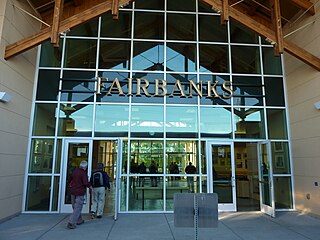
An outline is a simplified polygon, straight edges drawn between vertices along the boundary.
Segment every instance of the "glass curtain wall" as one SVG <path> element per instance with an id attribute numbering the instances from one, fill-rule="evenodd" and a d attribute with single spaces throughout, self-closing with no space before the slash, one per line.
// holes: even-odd
<path id="1" fill-rule="evenodd" d="M 220 25 L 220 16 L 209 7 L 196 0 L 137 0 L 120 9 L 119 20 L 114 20 L 109 12 L 62 35 L 59 48 L 53 48 L 49 42 L 42 44 L 37 75 L 37 89 L 35 94 L 25 207 L 25 211 L 59 211 L 59 188 L 61 181 L 61 151 L 63 138 L 104 139 L 123 138 L 121 175 L 122 185 L 120 209 L 124 211 L 173 211 L 173 193 L 178 192 L 207 192 L 208 169 L 205 159 L 206 150 L 201 142 L 215 139 L 233 142 L 271 140 L 273 145 L 276 208 L 292 208 L 291 173 L 282 65 L 281 58 L 274 56 L 272 46 L 243 26 L 231 21 L 224 25 Z M 186 168 L 189 163 L 195 167 L 195 171 L 187 173 Z"/>

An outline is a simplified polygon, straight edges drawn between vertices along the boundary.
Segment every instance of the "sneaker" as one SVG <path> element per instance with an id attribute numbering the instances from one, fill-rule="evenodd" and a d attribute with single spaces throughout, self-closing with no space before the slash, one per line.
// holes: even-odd
<path id="1" fill-rule="evenodd" d="M 82 219 L 81 221 L 76 223 L 78 225 L 80 225 L 84 223 L 85 221 Z"/>
<path id="2" fill-rule="evenodd" d="M 68 223 L 67 226 L 68 229 L 75 229 L 76 227 L 76 225 L 74 224 Z"/>
<path id="3" fill-rule="evenodd" d="M 102 218 L 102 216 L 100 215 L 98 215 L 97 218 Z"/>
<path id="4" fill-rule="evenodd" d="M 91 211 L 90 214 L 91 219 L 94 219 L 95 217 L 95 212 Z"/>

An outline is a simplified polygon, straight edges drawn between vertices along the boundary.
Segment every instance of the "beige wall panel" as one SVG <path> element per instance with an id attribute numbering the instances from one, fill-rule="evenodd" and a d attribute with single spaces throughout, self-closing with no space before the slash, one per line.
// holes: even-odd
<path id="1" fill-rule="evenodd" d="M 0 162 L 0 177 L 7 176 L 20 175 L 24 175 L 25 171 L 25 167 L 26 155 L 21 155 L 7 154 L 9 155 L 2 154 L 1 157 L 2 160 Z"/>
<path id="2" fill-rule="evenodd" d="M 320 137 L 320 115 L 319 117 L 306 120 L 299 122 L 298 122 L 291 124 L 291 136 L 292 140 L 303 139 L 309 138 Z"/>
<path id="3" fill-rule="evenodd" d="M 22 196 L 20 195 L 9 198 L 0 200 L 0 206 L 6 206 L 0 208 L 0 217 L 3 216 L 11 216 L 12 214 L 16 214 L 16 213 L 21 211 Z"/>
<path id="4" fill-rule="evenodd" d="M 12 176 L 0 177 L 0 180 L 2 184 L 0 184 L 0 188 L 1 194 L 0 198 L 1 200 L 3 199 L 10 198 L 16 196 L 21 195 L 23 191 L 24 177 L 24 175 L 19 175 L 17 176 Z"/>
<path id="5" fill-rule="evenodd" d="M 5 10 L 7 2 L 7 0 L 1 0 L 0 3 L 0 16 L 3 16 L 5 14 Z"/>
<path id="6" fill-rule="evenodd" d="M 296 180 L 295 185 L 296 207 L 296 209 L 301 211 L 318 215 L 320 215 L 320 206 L 319 202 L 320 196 L 320 187 L 318 186 L 314 186 L 314 182 L 318 182 L 318 184 L 320 183 L 320 179 L 319 177 L 315 178 L 312 178 L 300 176 L 296 176 L 295 179 Z M 307 195 L 309 195 L 311 199 L 307 199 Z"/>
<path id="7" fill-rule="evenodd" d="M 295 123 L 305 120 L 309 120 L 310 119 L 319 117 L 319 110 L 316 109 L 314 105 L 314 103 L 320 100 L 320 96 L 315 98 L 314 98 L 294 106 L 290 106 L 289 115 L 290 113 L 290 119 L 292 124 Z"/>
<path id="8" fill-rule="evenodd" d="M 292 141 L 292 153 L 294 158 L 297 157 L 315 157 L 320 156 L 320 137 L 315 137 L 317 138 L 309 138 L 297 140 Z"/>
<path id="9" fill-rule="evenodd" d="M 26 117 L 16 113 L 2 109 L 0 106 L 0 117 L 1 115 L 0 124 L 0 131 L 13 133 L 18 135 L 27 136 L 28 136 L 28 132 L 30 119 Z"/>
<path id="10" fill-rule="evenodd" d="M 301 176 L 316 177 L 320 177 L 318 169 L 320 168 L 320 164 L 319 160 L 315 157 L 295 157 L 294 160 L 295 161 L 294 168 L 294 175 Z"/>
<path id="11" fill-rule="evenodd" d="M 25 155 L 27 151 L 28 136 L 20 136 L 18 135 L 5 132 L 0 132 L 1 137 L 0 140 L 0 154 L 12 154 Z"/>

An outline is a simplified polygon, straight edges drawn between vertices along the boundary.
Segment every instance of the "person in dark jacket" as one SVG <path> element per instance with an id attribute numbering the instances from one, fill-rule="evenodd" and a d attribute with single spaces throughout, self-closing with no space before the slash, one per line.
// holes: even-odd
<path id="1" fill-rule="evenodd" d="M 73 211 L 73 212 L 70 216 L 68 221 L 67 228 L 72 229 L 76 228 L 76 224 L 79 225 L 85 222 L 82 218 L 81 213 L 83 206 L 85 198 L 86 190 L 87 187 L 91 193 L 92 189 L 91 185 L 88 179 L 87 172 L 87 168 L 88 164 L 87 161 L 82 161 L 80 164 L 79 168 L 76 168 L 72 173 L 69 180 L 69 184 L 71 196 L 71 200 Z"/>
<path id="2" fill-rule="evenodd" d="M 102 163 L 98 163 L 97 170 L 98 171 L 93 172 L 90 179 L 90 182 L 93 188 L 93 194 L 92 201 L 91 210 L 90 214 L 92 219 L 96 216 L 97 218 L 101 218 L 103 214 L 103 211 L 105 203 L 106 190 L 110 191 L 110 187 L 109 178 L 108 174 L 104 171 L 104 164 Z"/>

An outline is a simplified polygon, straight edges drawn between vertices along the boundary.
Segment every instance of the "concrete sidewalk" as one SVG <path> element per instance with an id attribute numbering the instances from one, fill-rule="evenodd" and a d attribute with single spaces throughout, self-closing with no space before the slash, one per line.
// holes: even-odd
<path id="1" fill-rule="evenodd" d="M 190 240 L 194 239 L 194 228 L 174 228 L 174 214 L 119 214 L 118 220 L 114 221 L 112 216 L 106 216 L 101 219 L 90 220 L 88 215 L 84 215 L 85 223 L 72 230 L 66 228 L 68 215 L 64 214 L 23 214 L 3 223 L 0 226 L 0 240 L 62 240 L 66 239 L 71 240 L 145 240 Z M 253 240 L 311 240 L 320 239 L 320 219 L 295 212 L 278 212 L 276 218 L 272 218 L 259 212 L 240 212 L 236 213 L 220 213 L 218 228 L 208 229 L 199 229 L 198 240 L 209 240 L 213 239 L 222 240 L 238 240 L 242 239 Z"/>

